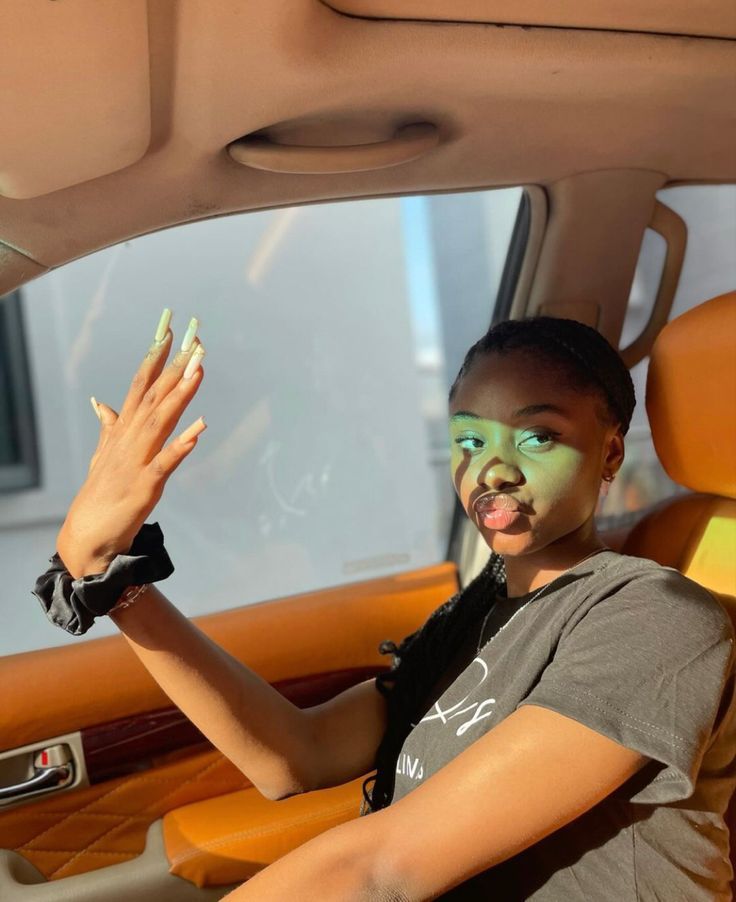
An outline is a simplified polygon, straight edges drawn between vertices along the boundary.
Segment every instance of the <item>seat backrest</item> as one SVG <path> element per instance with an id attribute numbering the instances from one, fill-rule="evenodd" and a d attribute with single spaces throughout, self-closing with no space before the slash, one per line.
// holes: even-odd
<path id="1" fill-rule="evenodd" d="M 623 545 L 622 552 L 647 558 L 677 569 L 715 594 L 730 614 L 736 628 L 736 291 L 712 299 L 670 322 L 659 335 L 652 351 L 647 381 L 646 405 L 656 452 L 670 478 L 693 493 L 679 496 L 650 513 L 634 528 Z M 731 860 L 736 874 L 736 795 L 726 816 L 731 835 Z"/>
<path id="2" fill-rule="evenodd" d="M 720 596 L 736 622 L 736 292 L 730 292 L 694 308 L 666 325 L 653 346 L 647 380 L 646 405 L 655 448 L 664 469 L 675 482 L 691 490 L 692 494 L 675 498 L 642 520 L 625 541 L 623 552 L 647 557 L 677 569 Z"/>

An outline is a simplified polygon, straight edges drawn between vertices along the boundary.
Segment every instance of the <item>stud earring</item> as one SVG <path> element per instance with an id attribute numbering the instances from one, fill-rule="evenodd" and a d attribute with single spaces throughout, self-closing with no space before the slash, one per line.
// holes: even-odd
<path id="1" fill-rule="evenodd" d="M 602 476 L 601 489 L 601 495 L 604 499 L 607 496 L 612 482 L 615 478 L 615 474 L 605 474 Z"/>

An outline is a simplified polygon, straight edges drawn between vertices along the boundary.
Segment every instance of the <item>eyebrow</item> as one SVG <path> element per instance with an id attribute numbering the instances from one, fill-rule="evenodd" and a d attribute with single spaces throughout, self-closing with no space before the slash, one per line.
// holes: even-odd
<path id="1" fill-rule="evenodd" d="M 526 406 L 516 411 L 512 415 L 513 420 L 542 413 L 553 413 L 564 417 L 569 418 L 569 414 L 563 409 L 557 405 L 549 403 L 540 403 Z M 458 411 L 450 419 L 451 422 L 460 419 L 480 420 L 484 418 L 470 411 Z"/>

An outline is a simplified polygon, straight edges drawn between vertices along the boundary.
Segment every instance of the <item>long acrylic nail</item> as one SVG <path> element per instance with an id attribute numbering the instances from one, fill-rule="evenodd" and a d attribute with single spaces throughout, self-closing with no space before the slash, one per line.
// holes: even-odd
<path id="1" fill-rule="evenodd" d="M 192 317 L 190 321 L 182 342 L 181 348 L 181 352 L 185 353 L 189 352 L 193 343 L 199 324 L 198 318 Z"/>
<path id="2" fill-rule="evenodd" d="M 201 417 L 191 425 L 179 436 L 179 440 L 183 443 L 190 441 L 207 428 L 204 417 Z"/>
<path id="3" fill-rule="evenodd" d="M 166 336 L 172 315 L 172 311 L 168 308 L 164 308 L 159 321 L 155 334 L 154 341 L 156 344 L 160 344 Z"/>
<path id="4" fill-rule="evenodd" d="M 192 354 L 187 364 L 183 374 L 183 379 L 190 379 L 196 371 L 205 355 L 205 348 L 200 344 Z"/>
<path id="5" fill-rule="evenodd" d="M 95 396 L 91 396 L 90 399 L 91 404 L 96 415 L 98 419 L 100 419 L 100 415 L 98 403 L 94 397 Z"/>

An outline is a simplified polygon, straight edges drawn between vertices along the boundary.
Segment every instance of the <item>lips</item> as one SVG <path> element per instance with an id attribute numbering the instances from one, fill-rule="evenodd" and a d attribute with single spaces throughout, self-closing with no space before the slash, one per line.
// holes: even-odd
<path id="1" fill-rule="evenodd" d="M 474 508 L 481 524 L 488 529 L 503 530 L 512 525 L 521 515 L 520 505 L 516 499 L 506 493 L 493 493 L 481 496 L 474 504 Z"/>
<path id="2" fill-rule="evenodd" d="M 517 512 L 521 509 L 518 501 L 510 495 L 503 493 L 490 493 L 482 496 L 475 501 L 474 506 L 477 513 L 482 515 L 491 511 L 500 511 Z"/>

